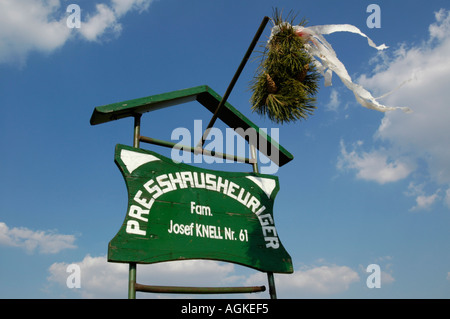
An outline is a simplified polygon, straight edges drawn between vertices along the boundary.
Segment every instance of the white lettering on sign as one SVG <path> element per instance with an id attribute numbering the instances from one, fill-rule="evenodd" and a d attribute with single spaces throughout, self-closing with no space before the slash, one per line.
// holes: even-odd
<path id="1" fill-rule="evenodd" d="M 127 223 L 126 232 L 130 234 L 135 234 L 144 236 L 146 235 L 146 231 L 140 229 L 140 225 L 137 221 L 133 220 L 128 220 Z"/>
<path id="2" fill-rule="evenodd" d="M 233 241 L 238 240 L 242 242 L 248 242 L 248 233 L 247 229 L 240 229 L 238 236 L 235 236 L 236 232 L 227 226 L 223 228 L 219 226 L 196 223 L 186 224 L 182 224 L 176 223 L 171 219 L 169 223 L 168 233 L 172 234 L 198 237 L 201 238 L 206 238 L 224 240 L 228 240 Z"/>
<path id="3" fill-rule="evenodd" d="M 212 216 L 213 216 L 211 212 L 211 208 L 208 206 L 196 205 L 196 203 L 191 201 L 191 214 L 195 213 L 199 215 Z"/>
<path id="4" fill-rule="evenodd" d="M 218 192 L 235 200 L 249 209 L 257 216 L 262 229 L 262 233 L 266 242 L 266 248 L 279 249 L 279 241 L 273 219 L 269 213 L 262 214 L 266 208 L 261 202 L 246 189 L 227 179 L 210 173 L 184 171 L 174 173 L 162 174 L 148 181 L 143 185 L 143 189 L 138 190 L 133 199 L 136 204 L 130 206 L 128 214 L 130 218 L 127 222 L 126 229 L 126 233 L 145 236 L 144 223 L 148 223 L 148 215 L 155 200 L 163 194 L 181 189 L 191 188 L 204 189 Z M 176 223 L 171 220 L 168 230 L 170 234 L 182 235 L 216 239 L 248 241 L 248 230 L 238 230 L 239 236 L 236 235 L 236 230 L 232 230 L 226 227 L 222 228 L 217 226 L 193 223 L 189 224 L 182 224 Z M 202 205 L 191 200 L 190 205 L 190 214 L 194 214 L 204 216 L 214 216 L 210 206 Z M 275 186 L 270 185 L 263 190 L 269 198 Z M 259 187 L 261 183 L 256 183 Z"/>
<path id="5" fill-rule="evenodd" d="M 170 225 L 168 231 L 168 233 L 180 234 L 181 235 L 191 236 L 194 234 L 193 230 L 194 226 L 194 223 L 183 225 L 185 224 L 181 224 L 173 223 L 173 220 L 170 220 Z"/>
<path id="6" fill-rule="evenodd" d="M 195 226 L 196 230 L 196 236 L 198 237 L 202 237 L 216 239 L 223 239 L 222 235 L 221 234 L 221 228 L 217 226 L 210 225 L 198 224 L 196 222 Z"/>
<path id="7" fill-rule="evenodd" d="M 225 227 L 225 239 L 228 240 L 235 240 L 234 236 L 235 232 L 236 231 L 231 230 L 231 228 Z"/>

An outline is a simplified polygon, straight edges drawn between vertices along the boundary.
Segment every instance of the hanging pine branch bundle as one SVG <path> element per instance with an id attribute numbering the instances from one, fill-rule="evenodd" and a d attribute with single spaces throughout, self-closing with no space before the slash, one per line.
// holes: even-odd
<path id="1" fill-rule="evenodd" d="M 289 122 L 304 119 L 311 115 L 316 107 L 314 97 L 318 90 L 318 81 L 320 74 L 316 71 L 311 55 L 305 51 L 305 40 L 297 34 L 292 22 L 295 17 L 289 22 L 283 20 L 281 13 L 276 9 L 272 20 L 277 32 L 272 35 L 263 53 L 262 60 L 251 86 L 253 93 L 251 98 L 252 110 L 262 115 L 267 115 L 270 120 L 279 123 Z M 304 25 L 306 21 L 302 20 L 299 25 Z"/>
<path id="2" fill-rule="evenodd" d="M 360 85 L 353 82 L 344 65 L 338 58 L 331 45 L 323 36 L 337 32 L 350 32 L 366 38 L 370 46 L 378 50 L 383 50 L 389 47 L 383 44 L 378 46 L 355 26 L 348 24 L 334 24 L 305 27 L 305 21 L 293 26 L 293 17 L 290 22 L 282 19 L 281 12 L 275 9 L 274 14 L 271 35 L 263 53 L 261 63 L 251 85 L 253 93 L 251 98 L 252 110 L 262 115 L 266 115 L 273 121 L 278 123 L 289 122 L 307 118 L 315 109 L 315 96 L 318 90 L 318 80 L 321 74 L 325 81 L 325 86 L 330 86 L 332 73 L 337 74 L 345 86 L 354 93 L 356 101 L 363 107 L 383 112 L 396 110 L 400 109 L 407 113 L 412 111 L 407 107 L 383 105 L 368 91 Z M 409 81 L 409 79 L 384 96 L 388 95 Z"/>

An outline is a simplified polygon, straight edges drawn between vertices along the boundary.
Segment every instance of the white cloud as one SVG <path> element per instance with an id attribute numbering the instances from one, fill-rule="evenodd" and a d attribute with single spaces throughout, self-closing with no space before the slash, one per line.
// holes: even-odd
<path id="1" fill-rule="evenodd" d="M 111 0 L 107 3 L 96 4 L 96 12 L 92 13 L 86 12 L 81 7 L 81 27 L 72 29 L 67 26 L 67 19 L 70 13 L 66 13 L 66 7 L 62 6 L 60 0 L 1 0 L 0 5 L 0 63 L 13 62 L 24 64 L 27 56 L 32 51 L 48 53 L 63 46 L 74 35 L 79 34 L 84 39 L 90 41 L 98 41 L 109 32 L 115 35 L 121 34 L 122 26 L 118 21 L 122 16 L 132 11 L 142 12 L 148 8 L 152 0 Z"/>
<path id="2" fill-rule="evenodd" d="M 27 228 L 17 228 L 15 227 L 10 229 L 4 222 L 0 222 L 0 245 L 23 248 L 30 253 L 38 249 L 40 253 L 47 254 L 55 254 L 65 249 L 76 248 L 74 244 L 75 236 L 69 235 L 58 234 L 52 231 L 33 231 Z"/>
<path id="3" fill-rule="evenodd" d="M 412 209 L 418 209 L 429 208 L 435 201 L 437 197 L 437 194 L 433 194 L 429 196 L 421 195 L 416 198 L 417 206 Z"/>
<path id="4" fill-rule="evenodd" d="M 122 30 L 122 26 L 117 20 L 130 11 L 139 11 L 140 13 L 147 10 L 152 0 L 112 0 L 111 5 L 101 4 L 96 4 L 96 13 L 92 15 L 89 15 L 78 30 L 84 38 L 90 41 L 99 41 L 97 40 L 108 31 L 117 36 Z"/>
<path id="5" fill-rule="evenodd" d="M 332 89 L 330 95 L 330 101 L 326 105 L 326 109 L 332 111 L 337 111 L 338 108 L 340 103 L 338 91 L 336 89 Z"/>
<path id="6" fill-rule="evenodd" d="M 445 203 L 449 209 L 450 207 L 450 188 L 446 190 Z"/>
<path id="7" fill-rule="evenodd" d="M 408 191 L 404 193 L 408 196 L 412 196 L 416 197 L 416 205 L 411 208 L 410 211 L 429 210 L 436 201 L 436 200 L 440 199 L 439 192 L 440 194 L 440 189 L 436 190 L 437 191 L 430 195 L 426 195 L 425 191 L 423 189 L 426 185 L 422 184 L 417 185 L 412 182 L 411 182 L 408 187 Z"/>
<path id="8" fill-rule="evenodd" d="M 92 257 L 88 255 L 80 262 L 76 263 L 80 268 L 80 289 L 73 289 L 72 291 L 81 293 L 82 298 L 103 298 L 126 297 L 128 281 L 128 264 L 115 264 L 106 262 L 106 257 Z M 70 264 L 62 263 L 53 263 L 49 269 L 50 275 L 47 279 L 48 281 L 58 283 L 64 287 L 67 287 L 66 282 L 69 275 L 67 268 Z"/>
<path id="9" fill-rule="evenodd" d="M 395 280 L 391 273 L 385 272 L 386 271 L 381 271 L 381 283 L 382 287 L 387 284 L 390 284 L 394 282 Z"/>
<path id="10" fill-rule="evenodd" d="M 430 38 L 433 39 L 445 40 L 450 32 L 450 18 L 448 14 L 448 10 L 442 9 L 435 13 L 435 15 L 436 23 L 432 24 L 429 28 Z"/>
<path id="11" fill-rule="evenodd" d="M 277 289 L 277 294 L 285 296 L 291 296 L 288 298 L 295 298 L 316 296 L 320 296 L 324 297 L 343 292 L 349 289 L 350 284 L 361 281 L 358 273 L 347 266 L 331 265 L 323 265 L 321 266 L 305 266 L 297 270 L 292 274 L 279 274 L 275 275 L 275 281 Z M 265 273 L 258 273 L 251 276 L 247 279 L 245 284 L 250 285 L 257 284 L 264 280 Z"/>
<path id="12" fill-rule="evenodd" d="M 392 94 L 385 97 L 383 103 L 387 105 L 408 106 L 414 111 L 410 115 L 402 112 L 386 112 L 374 136 L 377 141 L 390 146 L 385 148 L 375 149 L 370 154 L 344 153 L 344 157 L 351 168 L 356 168 L 361 179 L 365 171 L 367 179 L 373 177 L 374 170 L 363 171 L 369 167 L 369 161 L 374 160 L 373 165 L 382 165 L 383 160 L 387 158 L 395 159 L 385 173 L 394 180 L 401 177 L 406 177 L 411 170 L 424 167 L 426 171 L 426 179 L 437 188 L 447 187 L 450 183 L 450 140 L 446 137 L 450 136 L 450 113 L 448 109 L 448 102 L 450 98 L 450 91 L 448 87 L 450 80 L 450 11 L 442 9 L 435 13 L 435 22 L 429 26 L 429 38 L 418 45 L 412 46 L 403 43 L 390 57 L 388 52 L 384 52 L 374 75 L 370 77 L 366 76 L 360 77 L 359 83 L 374 92 L 388 92 L 403 82 L 408 82 Z M 423 194 L 416 198 L 416 209 L 430 207 L 433 203 L 442 199 L 435 190 L 431 195 Z M 408 158 L 408 165 L 402 167 L 402 162 L 397 161 L 398 157 Z M 379 182 L 390 181 L 380 177 Z M 414 176 L 424 176 L 422 172 Z"/>
<path id="13" fill-rule="evenodd" d="M 168 262 L 147 265 L 137 265 L 137 282 L 141 284 L 151 285 L 198 286 L 211 286 L 230 285 L 243 278 L 234 274 L 235 268 L 233 264 L 214 261 L 202 260 L 188 260 L 184 261 Z M 128 288 L 128 264 L 116 263 L 111 263 L 107 262 L 106 256 L 92 257 L 88 254 L 81 262 L 75 262 L 80 268 L 81 282 L 81 289 L 71 289 L 75 293 L 79 293 L 82 298 L 127 298 Z M 65 263 L 53 263 L 49 269 L 50 275 L 47 281 L 57 283 L 66 288 L 66 281 L 69 274 L 66 270 L 69 264 Z M 147 298 L 162 297 L 154 294 L 145 294 Z"/>
<path id="14" fill-rule="evenodd" d="M 121 33 L 122 27 L 118 22 L 118 18 L 115 13 L 113 9 L 108 6 L 104 4 L 97 4 L 96 7 L 97 12 L 93 15 L 88 16 L 86 22 L 83 22 L 81 28 L 80 26 L 79 31 L 83 36 L 84 38 L 90 41 L 96 41 L 108 30 L 117 35 Z"/>
<path id="15" fill-rule="evenodd" d="M 374 181 L 381 184 L 398 181 L 407 177 L 412 172 L 413 168 L 411 164 L 405 159 L 390 159 L 386 151 L 384 150 L 374 150 L 370 152 L 363 152 L 358 148 L 362 145 L 362 141 L 357 144 L 351 152 L 348 152 L 343 141 L 341 139 L 341 153 L 338 159 L 337 168 L 340 170 L 347 170 L 349 169 L 356 170 L 356 174 L 357 178 L 369 181 Z"/>
<path id="16" fill-rule="evenodd" d="M 148 8 L 150 4 L 153 0 L 112 0 L 112 6 L 117 16 L 121 16 L 131 10 L 138 10 L 140 13 L 148 9 Z"/>
<path id="17" fill-rule="evenodd" d="M 383 57 L 383 69 L 371 77 L 362 76 L 359 80 L 361 84 L 375 91 L 384 92 L 388 91 L 404 81 L 410 79 L 412 80 L 392 94 L 386 97 L 386 104 L 408 106 L 414 111 L 411 115 L 400 112 L 387 112 L 384 117 L 375 135 L 379 140 L 388 142 L 391 146 L 389 151 L 406 153 L 416 161 L 423 160 L 427 165 L 427 169 L 432 182 L 445 185 L 450 183 L 450 140 L 446 137 L 450 135 L 450 113 L 448 109 L 448 102 L 450 98 L 450 91 L 447 86 L 450 81 L 450 11 L 442 9 L 435 13 L 435 22 L 429 26 L 429 38 L 418 46 L 409 47 L 404 44 L 394 52 L 394 57 L 386 61 L 386 57 Z M 437 199 L 436 197 L 422 198 L 418 204 L 426 205 Z"/>
<path id="18" fill-rule="evenodd" d="M 254 286 L 267 285 L 267 275 L 262 272 L 248 270 L 254 274 L 247 275 L 237 274 L 239 270 L 234 264 L 208 260 L 188 260 L 180 261 L 159 263 L 150 265 L 137 265 L 137 279 L 138 283 L 150 285 L 209 286 Z M 128 272 L 128 265 L 119 263 L 108 263 L 106 256 L 92 257 L 88 254 L 81 262 L 75 262 L 80 268 L 81 289 L 69 289 L 66 285 L 66 280 L 69 275 L 67 271 L 68 263 L 55 263 L 49 267 L 49 273 L 48 282 L 56 283 L 68 291 L 78 294 L 83 298 L 127 298 Z M 357 272 L 346 266 L 330 265 L 303 267 L 292 274 L 286 275 L 276 274 L 275 278 L 277 290 L 280 296 L 290 296 L 294 298 L 309 296 L 313 294 L 320 296 L 328 296 L 346 291 L 351 284 L 360 280 Z M 161 298 L 165 295 L 149 294 L 140 294 L 139 298 Z M 244 295 L 253 298 L 259 298 L 264 294 L 249 294 Z M 166 295 L 172 298 L 181 295 Z M 180 297 L 189 297 L 187 294 Z"/>
<path id="19" fill-rule="evenodd" d="M 70 34 L 70 30 L 66 25 L 64 17 L 61 14 L 57 15 L 58 11 L 62 11 L 59 0 L 48 1 L 24 0 L 19 1 L 15 0 L 2 0 L 0 3 L 0 63 L 12 61 L 19 62 L 23 62 L 27 53 L 31 51 L 49 52 L 58 48 L 64 44 Z"/>

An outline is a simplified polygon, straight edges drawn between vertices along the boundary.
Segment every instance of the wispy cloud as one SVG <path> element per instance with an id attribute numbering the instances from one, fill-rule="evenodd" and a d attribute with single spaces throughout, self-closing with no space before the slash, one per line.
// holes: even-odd
<path id="1" fill-rule="evenodd" d="M 338 91 L 336 89 L 332 89 L 330 95 L 330 100 L 326 105 L 326 109 L 332 111 L 337 111 L 338 108 L 340 104 L 339 95 Z"/>
<path id="2" fill-rule="evenodd" d="M 78 30 L 85 39 L 89 41 L 98 41 L 105 33 L 109 32 L 114 35 L 119 35 L 122 30 L 122 26 L 119 22 L 119 19 L 130 11 L 139 11 L 139 13 L 147 10 L 152 0 L 112 0 L 110 5 L 101 3 L 96 5 L 96 12 L 89 14 Z"/>
<path id="3" fill-rule="evenodd" d="M 377 72 L 370 77 L 365 75 L 360 77 L 359 83 L 375 92 L 387 92 L 398 86 L 399 82 L 406 84 L 390 95 L 385 97 L 385 104 L 408 106 L 414 111 L 410 114 L 405 114 L 401 112 L 386 112 L 374 136 L 376 141 L 387 146 L 372 150 L 371 154 L 343 153 L 344 159 L 347 159 L 348 166 L 357 169 L 357 173 L 362 178 L 363 170 L 369 163 L 369 154 L 373 158 L 382 155 L 377 159 L 393 158 L 390 169 L 384 171 L 394 179 L 412 173 L 409 169 L 414 168 L 414 173 L 419 168 L 424 168 L 427 180 L 437 188 L 450 189 L 450 148 L 448 136 L 450 136 L 450 114 L 448 110 L 450 74 L 450 11 L 442 9 L 434 14 L 435 21 L 429 27 L 429 36 L 421 43 L 413 46 L 403 43 L 389 56 L 387 51 L 381 56 L 380 67 L 376 68 Z M 437 190 L 429 193 L 416 195 L 416 209 L 428 208 L 437 201 L 444 199 L 450 204 L 449 196 L 439 196 Z M 408 157 L 410 166 L 402 168 L 401 162 L 396 159 Z M 379 182 L 390 181 L 380 177 Z M 421 180 L 415 183 L 420 184 Z"/>
<path id="4" fill-rule="evenodd" d="M 77 248 L 74 244 L 76 237 L 73 235 L 67 235 L 59 234 L 54 231 L 34 231 L 24 227 L 16 228 L 18 227 L 10 228 L 4 223 L 0 221 L 0 245 L 14 247 L 19 247 L 24 249 L 28 252 L 31 253 L 37 250 L 41 253 L 46 254 L 55 254 L 65 249 Z"/>
<path id="5" fill-rule="evenodd" d="M 410 182 L 408 189 L 405 193 L 405 195 L 415 197 L 416 199 L 416 205 L 409 210 L 412 211 L 429 210 L 433 205 L 436 201 L 440 199 L 440 195 L 441 189 L 436 190 L 433 194 L 427 195 L 424 189 L 425 185 L 423 184 L 416 185 L 414 182 Z"/>
<path id="6" fill-rule="evenodd" d="M 360 141 L 353 146 L 353 150 L 348 151 L 346 146 L 343 140 L 341 140 L 340 145 L 341 150 L 339 159 L 338 157 L 337 168 L 342 171 L 351 170 L 356 171 L 356 178 L 369 181 L 374 181 L 380 184 L 398 181 L 407 177 L 412 172 L 414 168 L 406 159 L 394 158 L 390 159 L 387 152 L 384 150 L 373 150 L 369 152 L 365 152 L 361 150 L 362 142 Z"/>
<path id="7" fill-rule="evenodd" d="M 114 9 L 104 4 L 96 4 L 96 12 L 87 16 L 86 20 L 78 30 L 85 39 L 89 41 L 98 41 L 101 36 L 106 32 L 110 32 L 111 34 L 118 35 L 122 31 L 122 27 L 120 23 L 118 23 L 118 17 L 115 12 Z"/>
<path id="8" fill-rule="evenodd" d="M 0 63 L 12 62 L 24 65 L 29 52 L 49 53 L 61 47 L 71 38 L 79 38 L 89 41 L 100 41 L 105 34 L 119 35 L 122 29 L 120 19 L 126 14 L 133 11 L 143 12 L 147 10 L 152 0 L 111 0 L 106 3 L 97 3 L 95 12 L 85 12 L 82 7 L 81 27 L 72 29 L 67 26 L 67 19 L 69 15 L 66 11 L 66 7 L 62 6 L 60 0 L 1 0 L 0 5 Z"/>

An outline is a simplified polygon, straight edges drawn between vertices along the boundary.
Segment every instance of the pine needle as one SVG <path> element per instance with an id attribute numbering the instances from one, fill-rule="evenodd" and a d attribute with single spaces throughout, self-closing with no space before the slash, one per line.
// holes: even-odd
<path id="1" fill-rule="evenodd" d="M 278 123 L 291 122 L 308 118 L 313 112 L 315 108 L 315 96 L 318 90 L 318 80 L 320 75 L 316 70 L 309 54 L 305 51 L 303 39 L 296 34 L 293 28 L 295 16 L 288 14 L 288 20 L 283 19 L 281 10 L 275 9 L 272 20 L 273 24 L 280 27 L 280 31 L 274 35 L 264 50 L 261 61 L 251 85 L 253 93 L 251 98 L 252 110 L 263 116 L 268 116 L 270 120 Z M 302 19 L 299 25 L 303 25 L 307 22 Z"/>

